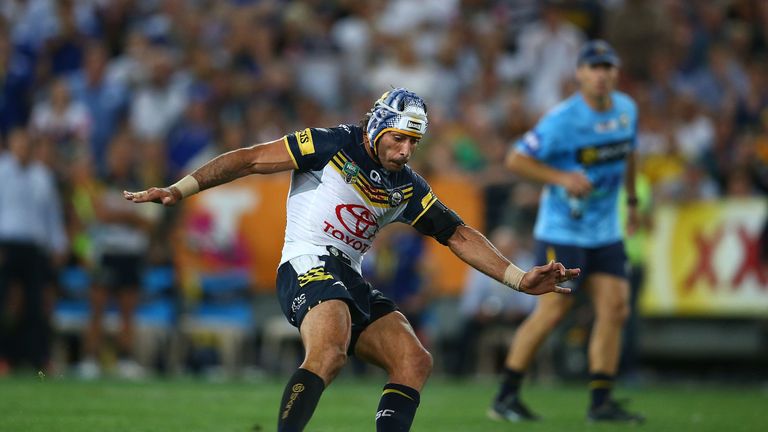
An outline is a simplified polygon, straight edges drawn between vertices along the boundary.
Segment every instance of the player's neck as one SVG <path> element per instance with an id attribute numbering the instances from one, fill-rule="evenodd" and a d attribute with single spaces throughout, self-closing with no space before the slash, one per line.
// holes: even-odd
<path id="1" fill-rule="evenodd" d="M 599 96 L 592 96 L 582 93 L 583 98 L 587 105 L 595 111 L 600 112 L 604 112 L 610 110 L 612 107 L 612 100 L 611 95 Z"/>

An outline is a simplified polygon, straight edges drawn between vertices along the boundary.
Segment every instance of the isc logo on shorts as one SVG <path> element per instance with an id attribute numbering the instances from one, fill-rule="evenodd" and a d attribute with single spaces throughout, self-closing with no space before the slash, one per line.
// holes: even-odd
<path id="1" fill-rule="evenodd" d="M 294 298 L 292 304 L 291 309 L 293 313 L 296 313 L 299 309 L 300 307 L 306 303 L 306 294 L 302 293 L 302 294 Z"/>

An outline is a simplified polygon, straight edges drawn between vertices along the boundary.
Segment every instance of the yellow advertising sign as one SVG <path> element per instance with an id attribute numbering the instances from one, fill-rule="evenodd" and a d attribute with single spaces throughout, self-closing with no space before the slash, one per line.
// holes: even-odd
<path id="1" fill-rule="evenodd" d="M 640 302 L 641 311 L 644 315 L 683 316 L 768 316 L 768 268 L 761 265 L 759 239 L 766 216 L 766 206 L 763 200 L 730 200 L 661 208 L 656 212 L 654 230 L 651 236 L 648 253 L 646 278 Z"/>

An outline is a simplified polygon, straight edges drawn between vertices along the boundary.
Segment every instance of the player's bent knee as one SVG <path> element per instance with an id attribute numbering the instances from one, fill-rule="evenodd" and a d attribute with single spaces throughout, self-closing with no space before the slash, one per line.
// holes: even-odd
<path id="1" fill-rule="evenodd" d="M 340 371 L 347 362 L 348 357 L 345 351 L 342 347 L 330 346 L 321 350 L 307 353 L 307 356 L 301 367 L 309 370 L 329 381 L 333 379 Z"/>
<path id="2" fill-rule="evenodd" d="M 414 360 L 414 368 L 418 377 L 425 379 L 431 374 L 434 364 L 432 355 L 425 349 L 421 349 L 419 353 Z"/>
<path id="3" fill-rule="evenodd" d="M 344 349 L 335 347 L 331 349 L 325 350 L 323 354 L 323 358 L 324 362 L 330 370 L 337 371 L 339 370 L 346 364 L 348 357 Z"/>
<path id="4" fill-rule="evenodd" d="M 431 354 L 422 347 L 411 351 L 404 357 L 401 365 L 395 365 L 394 370 L 390 372 L 394 376 L 402 375 L 403 380 L 407 383 L 415 385 L 424 383 L 430 375 L 433 369 L 433 359 Z"/>

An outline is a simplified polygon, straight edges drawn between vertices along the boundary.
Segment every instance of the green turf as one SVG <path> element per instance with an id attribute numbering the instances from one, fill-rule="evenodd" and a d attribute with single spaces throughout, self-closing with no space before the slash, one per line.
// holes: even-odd
<path id="1" fill-rule="evenodd" d="M 16 376 L 0 380 L 0 432 L 69 431 L 85 432 L 144 431 L 185 432 L 189 431 L 246 432 L 274 430 L 278 399 L 282 392 L 282 381 L 269 380 L 245 383 L 211 383 L 189 380 L 154 381 L 139 383 L 112 381 L 82 382 L 71 380 Z M 496 423 L 486 419 L 485 411 L 495 389 L 494 381 L 452 382 L 436 379 L 426 387 L 413 431 L 590 431 L 603 432 L 625 430 L 631 426 L 588 425 L 583 418 L 588 394 L 579 386 L 553 387 L 531 386 L 526 388 L 526 399 L 546 420 L 533 424 Z M 649 431 L 705 431 L 732 432 L 768 430 L 768 390 L 757 388 L 724 388 L 708 386 L 653 386 L 643 389 L 619 391 L 618 397 L 630 396 L 634 408 L 646 414 L 650 419 L 643 429 Z M 372 431 L 381 382 L 342 379 L 327 390 L 309 426 L 308 431 Z"/>

